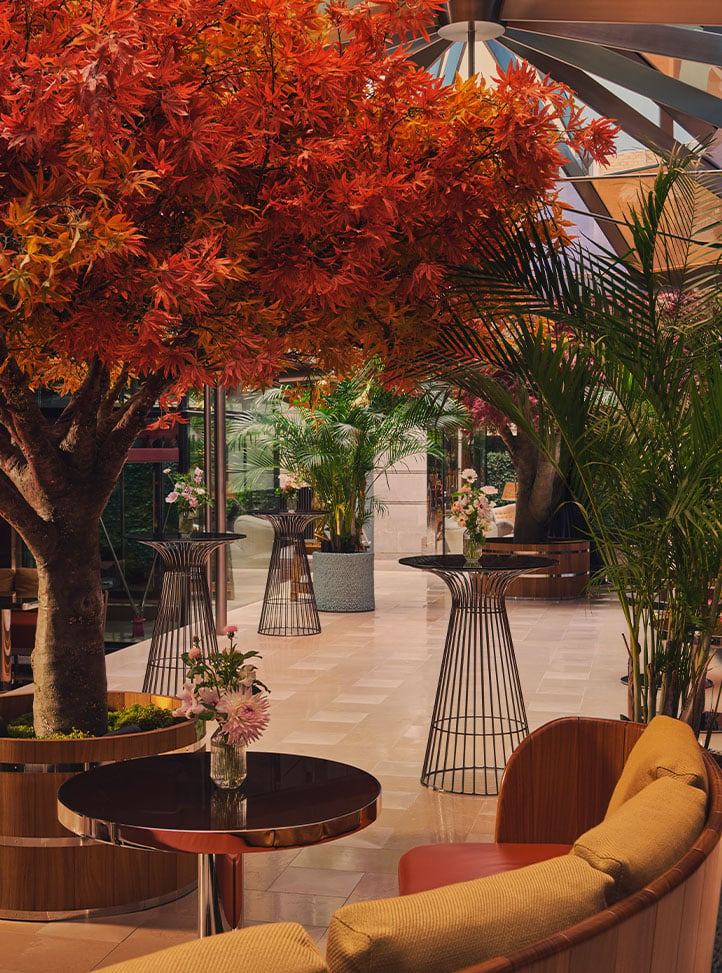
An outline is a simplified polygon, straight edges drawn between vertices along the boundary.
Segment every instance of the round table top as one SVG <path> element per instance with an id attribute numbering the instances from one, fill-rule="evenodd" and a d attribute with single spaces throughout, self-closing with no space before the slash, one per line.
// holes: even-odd
<path id="1" fill-rule="evenodd" d="M 315 517 L 327 515 L 328 510 L 310 509 L 280 510 L 281 509 L 261 509 L 247 511 L 247 515 L 252 516 L 264 517 L 277 516 L 305 515 Z"/>
<path id="2" fill-rule="evenodd" d="M 515 572 L 531 570 L 548 566 L 557 563 L 556 559 L 546 557 L 526 555 L 489 553 L 483 554 L 477 562 L 467 561 L 463 555 L 459 554 L 435 555 L 426 555 L 401 558 L 398 562 L 403 565 L 426 570 L 445 571 L 498 572 L 511 571 Z"/>
<path id="3" fill-rule="evenodd" d="M 64 826 L 75 833 L 105 841 L 148 848 L 218 854 L 307 845 L 348 834 L 375 821 L 380 807 L 381 786 L 377 779 L 359 768 L 330 760 L 300 755 L 247 751 L 247 778 L 239 791 L 220 791 L 210 780 L 210 756 L 207 752 L 168 754 L 134 759 L 100 766 L 69 778 L 58 791 L 58 818 Z"/>
<path id="4" fill-rule="evenodd" d="M 245 538 L 246 534 L 231 532 L 211 532 L 195 531 L 189 534 L 181 534 L 177 532 L 162 533 L 158 532 L 151 532 L 127 535 L 127 539 L 145 543 L 158 543 L 169 542 L 176 543 L 180 542 L 189 543 L 202 541 L 207 542 L 228 542 Z"/>

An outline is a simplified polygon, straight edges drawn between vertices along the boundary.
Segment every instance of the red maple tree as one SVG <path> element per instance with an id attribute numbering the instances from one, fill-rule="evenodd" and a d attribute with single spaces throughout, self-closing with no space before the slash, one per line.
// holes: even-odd
<path id="1" fill-rule="evenodd" d="M 398 359 L 409 345 L 433 340 L 440 311 L 435 300 L 446 266 L 464 259 L 467 227 L 512 218 L 522 203 L 552 192 L 562 141 L 600 158 L 610 151 L 610 128 L 604 123 L 585 124 L 563 88 L 538 81 L 529 67 L 510 68 L 495 88 L 466 81 L 445 87 L 412 64 L 392 38 L 413 37 L 434 17 L 434 0 L 390 0 L 379 5 L 332 3 L 321 10 L 314 0 L 25 0 L 0 7 L 0 511 L 21 534 L 38 563 L 40 605 L 34 661 L 36 731 L 41 734 L 75 727 L 103 733 L 107 721 L 99 561 L 98 522 L 132 444 L 160 396 L 207 383 L 233 385 L 270 379 L 287 353 L 313 355 L 321 365 L 349 362 L 352 350 Z M 43 387 L 68 398 L 60 416 L 43 416 L 35 392 Z"/>

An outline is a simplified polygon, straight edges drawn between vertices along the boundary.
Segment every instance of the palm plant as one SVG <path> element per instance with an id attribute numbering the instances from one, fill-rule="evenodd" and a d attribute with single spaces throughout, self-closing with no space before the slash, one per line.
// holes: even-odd
<path id="1" fill-rule="evenodd" d="M 447 334 L 446 352 L 434 365 L 466 389 L 489 400 L 537 442 L 564 473 L 562 454 L 571 462 L 568 483 L 604 565 L 602 575 L 614 587 L 626 619 L 630 677 L 630 717 L 646 721 L 661 711 L 699 726 L 712 635 L 718 621 L 722 583 L 722 313 L 718 297 L 720 247 L 715 238 L 719 185 L 710 192 L 692 157 L 668 160 L 625 219 L 631 245 L 628 255 L 590 255 L 579 245 L 563 247 L 537 214 L 515 229 L 477 239 L 478 261 L 452 278 L 449 295 L 454 321 Z M 533 422 L 493 372 L 504 367 L 525 379 L 539 403 Z"/>
<path id="2" fill-rule="evenodd" d="M 329 550 L 339 553 L 357 552 L 364 549 L 363 527 L 373 512 L 384 508 L 373 495 L 372 484 L 392 468 L 415 454 L 424 453 L 441 456 L 441 447 L 429 436 L 427 430 L 456 427 L 468 421 L 468 412 L 443 388 L 426 388 L 414 396 L 386 390 L 380 385 L 377 367 L 371 363 L 349 377 L 329 379 L 310 391 L 271 389 L 260 396 L 251 414 L 234 420 L 230 440 L 231 447 L 244 445 L 249 470 L 259 475 L 280 467 L 304 481 L 313 490 L 314 504 L 328 512 L 317 528 Z"/>

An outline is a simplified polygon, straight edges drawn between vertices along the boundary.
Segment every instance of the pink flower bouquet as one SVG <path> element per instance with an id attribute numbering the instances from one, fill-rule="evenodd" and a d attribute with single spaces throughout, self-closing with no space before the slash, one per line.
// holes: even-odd
<path id="1" fill-rule="evenodd" d="M 483 542 L 485 534 L 493 522 L 494 516 L 492 512 L 496 502 L 490 498 L 498 493 L 497 488 L 492 486 L 476 487 L 471 486 L 479 479 L 474 469 L 465 469 L 460 474 L 462 482 L 461 488 L 452 495 L 453 501 L 450 511 L 450 516 L 457 521 L 474 542 Z"/>
<path id="2" fill-rule="evenodd" d="M 197 466 L 192 473 L 173 473 L 171 468 L 166 468 L 162 471 L 173 481 L 173 488 L 165 498 L 166 504 L 174 504 L 180 513 L 192 513 L 202 506 L 212 504 L 211 498 L 203 484 L 203 470 Z"/>
<path id="3" fill-rule="evenodd" d="M 250 659 L 261 658 L 257 651 L 239 652 L 235 644 L 236 626 L 227 626 L 228 645 L 204 656 L 199 637 L 194 637 L 191 649 L 181 656 L 188 670 L 181 695 L 181 704 L 173 715 L 204 720 L 216 720 L 228 743 L 242 743 L 247 745 L 259 739 L 270 721 L 268 689 L 256 676 L 256 666 Z"/>

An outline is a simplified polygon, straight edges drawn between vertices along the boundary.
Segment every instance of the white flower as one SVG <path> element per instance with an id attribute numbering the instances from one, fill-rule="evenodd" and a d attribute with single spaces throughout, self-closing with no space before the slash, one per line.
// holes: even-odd
<path id="1" fill-rule="evenodd" d="M 248 688 L 252 687 L 255 680 L 256 666 L 247 663 L 246 665 L 242 666 L 239 672 L 240 681 L 241 685 Z"/>
<path id="2" fill-rule="evenodd" d="M 472 483 L 476 481 L 478 477 L 476 471 L 471 468 L 467 468 L 461 471 L 460 476 L 461 480 L 470 483 Z"/>
<path id="3" fill-rule="evenodd" d="M 197 698 L 195 691 L 195 685 L 190 679 L 186 679 L 183 685 L 181 695 L 181 704 L 173 713 L 174 716 L 183 716 L 189 718 L 190 716 L 199 714 L 203 712 L 204 708 Z"/>

